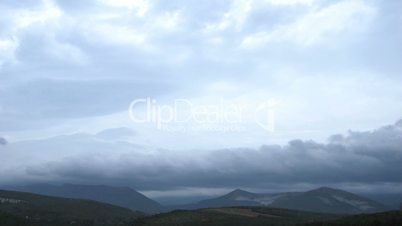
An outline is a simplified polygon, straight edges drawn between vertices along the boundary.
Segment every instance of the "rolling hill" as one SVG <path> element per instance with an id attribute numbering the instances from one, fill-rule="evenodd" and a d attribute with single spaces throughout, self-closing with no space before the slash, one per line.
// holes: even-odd
<path id="1" fill-rule="evenodd" d="M 45 195 L 52 196 L 70 198 L 75 198 L 92 200 L 111 204 L 122 207 L 147 213 L 157 213 L 163 211 L 163 208 L 159 203 L 128 187 L 117 187 L 101 185 L 89 185 L 67 184 L 60 185 L 40 184 L 33 185 L 13 187 L 9 189 L 20 191 L 28 192 Z"/>
<path id="2" fill-rule="evenodd" d="M 183 206 L 184 209 L 213 208 L 218 207 L 243 206 L 262 206 L 317 212 L 333 213 L 340 214 L 345 214 L 368 213 L 384 211 L 388 209 L 383 205 L 370 199 L 337 189 L 324 187 L 304 192 L 291 192 L 272 194 L 261 194 L 253 193 L 238 189 L 231 192 L 223 196 L 211 199 L 201 201 L 192 205 Z"/>
<path id="3" fill-rule="evenodd" d="M 73 222 L 82 224 L 85 222 L 92 225 L 109 225 L 113 226 L 143 215 L 142 213 L 137 212 L 124 208 L 104 203 L 94 201 L 66 198 L 59 198 L 34 194 L 30 193 L 10 191 L 0 190 L 0 225 L 5 225 L 2 221 L 21 222 L 25 222 L 29 225 L 33 224 L 44 225 L 68 225 Z"/>

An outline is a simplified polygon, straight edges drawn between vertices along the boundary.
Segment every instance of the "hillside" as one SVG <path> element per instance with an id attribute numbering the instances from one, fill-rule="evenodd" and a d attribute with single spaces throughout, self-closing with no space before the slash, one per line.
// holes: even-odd
<path id="1" fill-rule="evenodd" d="M 329 226 L 391 226 L 402 225 L 402 211 L 389 211 L 387 212 L 378 213 L 370 214 L 362 214 L 351 216 L 344 217 L 336 220 L 330 221 L 311 223 L 306 224 L 303 226 L 324 226 L 322 225 Z"/>
<path id="2" fill-rule="evenodd" d="M 26 219 L 22 217 L 16 216 L 8 213 L 2 212 L 0 210 L 0 224 L 3 226 L 16 226 L 25 225 L 29 225 L 30 222 Z"/>
<path id="3" fill-rule="evenodd" d="M 22 191 L 51 196 L 70 198 L 87 199 L 111 204 L 147 213 L 157 213 L 162 211 L 163 207 L 159 203 L 128 187 L 119 187 L 100 185 L 89 185 L 67 184 L 60 185 L 40 184 L 32 185 L 12 187 L 12 190 Z"/>
<path id="4" fill-rule="evenodd" d="M 290 226 L 294 225 L 303 226 L 385 226 L 402 225 L 402 211 L 393 211 L 369 214 L 362 214 L 350 216 L 344 215 L 324 214 L 300 211 L 281 209 L 258 207 L 228 207 L 224 208 L 220 208 L 193 210 L 180 210 L 162 214 L 137 219 L 132 222 L 124 226 L 264 226 L 268 225 L 277 226 Z"/>
<path id="5" fill-rule="evenodd" d="M 179 210 L 168 213 L 160 214 L 143 218 L 140 218 L 126 225 L 127 226 L 207 226 L 244 226 L 289 225 L 294 225 L 301 223 L 320 221 L 335 219 L 341 216 L 337 215 L 314 213 L 299 211 L 280 209 L 257 207 L 228 207 L 226 208 L 218 208 L 194 210 Z"/>
<path id="6" fill-rule="evenodd" d="M 109 204 L 86 200 L 52 197 L 22 192 L 8 191 L 0 190 L 0 212 L 1 220 L 18 221 L 24 220 L 30 223 L 36 223 L 40 225 L 68 225 L 72 222 L 80 222 L 81 224 L 85 222 L 92 225 L 109 225 L 113 226 L 142 215 L 141 213 L 131 211 L 131 210 Z"/>

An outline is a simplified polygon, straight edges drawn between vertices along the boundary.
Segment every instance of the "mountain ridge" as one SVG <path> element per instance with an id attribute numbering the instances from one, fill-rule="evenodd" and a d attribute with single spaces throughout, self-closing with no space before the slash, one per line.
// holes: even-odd
<path id="1" fill-rule="evenodd" d="M 66 183 L 61 185 L 41 184 L 37 184 L 21 186 L 15 186 L 8 188 L 17 191 L 26 192 L 57 197 L 72 198 L 85 199 L 107 203 L 118 206 L 147 213 L 156 213 L 161 212 L 165 209 L 162 205 L 137 191 L 129 187 L 122 187 L 103 185 L 87 185 Z"/>
<path id="2" fill-rule="evenodd" d="M 318 188 L 302 192 L 287 192 L 267 194 L 263 193 L 254 193 L 241 189 L 236 189 L 224 195 L 214 198 L 202 200 L 196 203 L 188 205 L 184 205 L 176 208 L 188 209 L 213 208 L 241 206 L 264 206 L 268 207 L 290 209 L 317 212 L 333 213 L 338 214 L 347 214 L 364 213 L 381 212 L 389 209 L 384 205 L 365 197 L 361 196 L 339 189 L 328 187 L 320 187 Z"/>

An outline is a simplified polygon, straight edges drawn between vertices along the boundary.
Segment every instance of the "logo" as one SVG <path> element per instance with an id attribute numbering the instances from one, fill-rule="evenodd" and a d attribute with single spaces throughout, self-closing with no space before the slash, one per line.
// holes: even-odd
<path id="1" fill-rule="evenodd" d="M 130 105 L 128 110 L 129 116 L 133 123 L 145 123 L 154 125 L 158 130 L 175 131 L 180 131 L 185 132 L 190 129 L 194 131 L 218 131 L 225 132 L 244 131 L 247 126 L 252 123 L 256 125 L 262 129 L 272 133 L 275 129 L 275 108 L 277 104 L 276 99 L 271 99 L 264 101 L 257 101 L 244 102 L 223 100 L 222 98 L 215 102 L 207 103 L 197 103 L 187 99 L 175 99 L 168 103 L 160 103 L 155 99 L 148 97 L 133 100 Z"/>

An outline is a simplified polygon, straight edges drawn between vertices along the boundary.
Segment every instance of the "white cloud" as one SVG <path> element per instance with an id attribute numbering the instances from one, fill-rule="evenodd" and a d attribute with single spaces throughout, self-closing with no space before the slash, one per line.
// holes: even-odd
<path id="1" fill-rule="evenodd" d="M 253 0 L 234 0 L 229 10 L 223 14 L 223 16 L 219 22 L 207 24 L 205 28 L 205 32 L 214 32 L 224 30 L 229 28 L 233 28 L 237 30 L 241 30 L 248 16 L 252 9 Z"/>
<path id="2" fill-rule="evenodd" d="M 120 7 L 127 8 L 130 10 L 134 10 L 136 15 L 140 17 L 143 17 L 148 11 L 150 7 L 150 5 L 149 1 L 145 0 L 101 0 L 108 5 L 116 7 Z"/>
<path id="3" fill-rule="evenodd" d="M 102 40 L 105 42 L 109 42 L 115 44 L 141 46 L 144 45 L 147 39 L 147 34 L 136 29 L 132 27 L 124 25 L 113 24 L 109 24 L 105 23 L 105 24 L 94 25 L 92 28 L 88 27 L 90 31 L 87 38 L 90 39 L 95 35 L 98 37 L 97 41 Z M 93 25 L 88 25 L 91 26 Z"/>
<path id="4" fill-rule="evenodd" d="M 15 61 L 15 57 L 14 53 L 16 49 L 18 46 L 18 41 L 14 39 L 0 39 L 0 67 L 1 69 L 2 65 L 8 62 L 13 62 Z"/>
<path id="5" fill-rule="evenodd" d="M 161 16 L 157 16 L 154 20 L 155 21 L 154 23 L 156 27 L 162 28 L 168 30 L 172 30 L 176 29 L 182 20 L 181 15 L 181 11 L 179 10 L 175 10 L 177 11 L 167 12 L 163 13 Z"/>
<path id="6" fill-rule="evenodd" d="M 274 5 L 311 5 L 316 1 L 314 0 L 261 0 L 267 2 Z"/>
<path id="7" fill-rule="evenodd" d="M 22 29 L 27 27 L 35 23 L 45 23 L 49 21 L 54 20 L 58 18 L 63 15 L 63 12 L 50 0 L 43 0 L 42 5 L 39 9 L 35 9 L 23 10 L 17 12 L 14 17 L 15 22 L 15 29 Z"/>
<path id="8" fill-rule="evenodd" d="M 342 33 L 357 32 L 365 29 L 370 21 L 375 15 L 376 10 L 372 7 L 362 1 L 340 1 L 340 2 L 330 5 L 324 8 L 316 9 L 308 13 L 299 19 L 292 23 L 284 25 L 278 25 L 273 31 L 260 31 L 246 36 L 243 40 L 241 46 L 247 48 L 252 48 L 262 46 L 272 42 L 293 42 L 301 46 L 311 46 L 331 37 L 336 36 Z"/>

